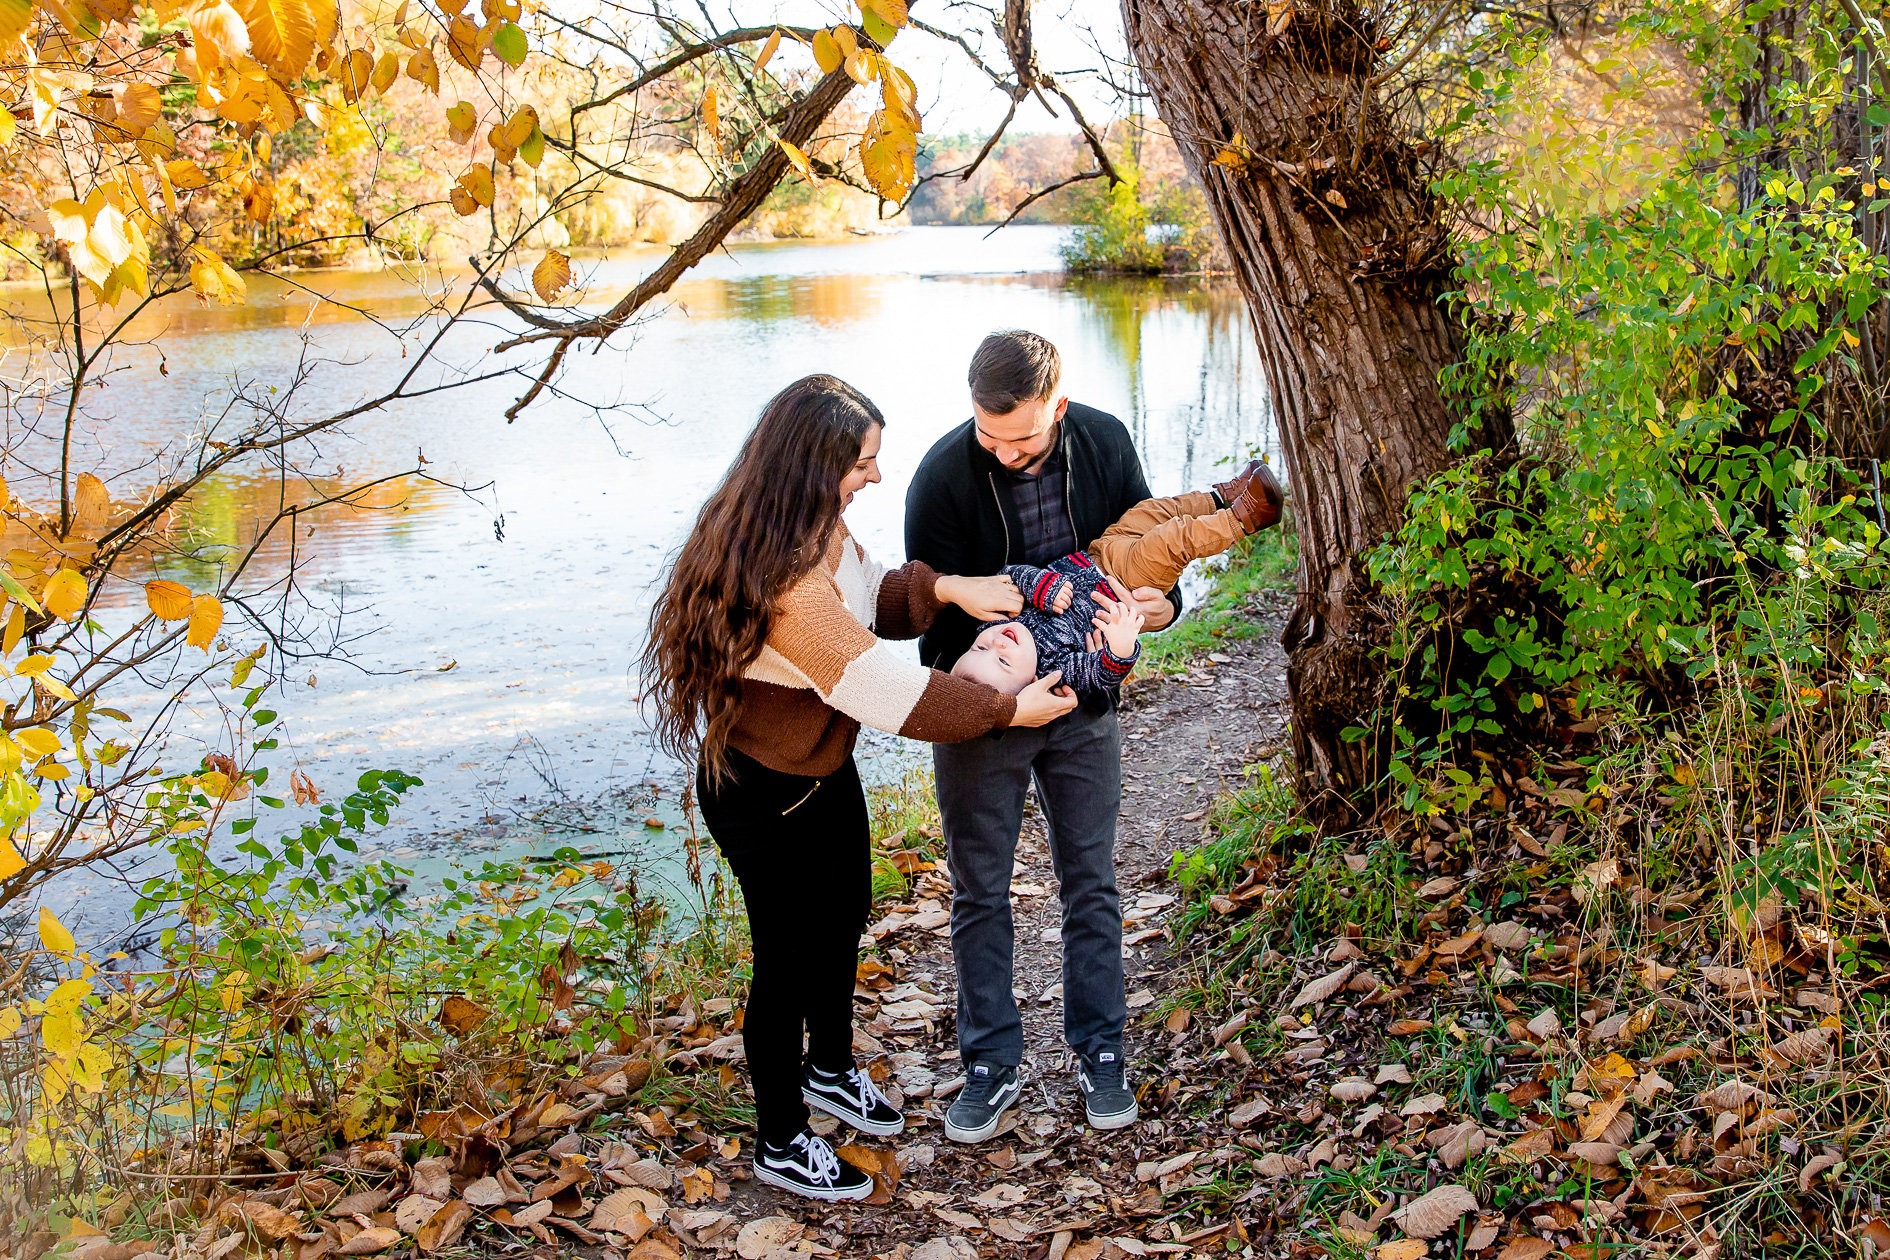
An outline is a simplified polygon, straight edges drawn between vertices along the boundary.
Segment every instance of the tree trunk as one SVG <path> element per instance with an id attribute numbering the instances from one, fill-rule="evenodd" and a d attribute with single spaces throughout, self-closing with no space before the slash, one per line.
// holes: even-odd
<path id="1" fill-rule="evenodd" d="M 1300 0 L 1298 7 L 1230 0 L 1122 0 L 1132 53 L 1192 173 L 1200 180 L 1250 311 L 1278 419 L 1300 545 L 1297 605 L 1285 631 L 1300 801 L 1331 828 L 1348 826 L 1375 808 L 1369 790 L 1380 780 L 1389 746 L 1387 723 L 1374 719 L 1384 693 L 1385 663 L 1374 658 L 1389 628 L 1365 571 L 1364 553 L 1399 522 L 1412 484 L 1454 462 L 1447 445 L 1454 421 L 1440 390 L 1440 372 L 1461 358 L 1461 328 L 1439 301 L 1451 284 L 1448 242 L 1415 150 L 1396 134 L 1370 80 L 1379 63 L 1378 34 L 1350 0 Z M 1507 422 L 1500 432 L 1477 434 L 1472 449 L 1508 445 Z M 1376 727 L 1376 737 L 1346 742 L 1346 727 Z"/>

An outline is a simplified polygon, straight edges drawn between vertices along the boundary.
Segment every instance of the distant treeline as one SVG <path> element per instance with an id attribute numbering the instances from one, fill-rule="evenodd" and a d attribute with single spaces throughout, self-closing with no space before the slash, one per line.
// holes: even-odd
<path id="1" fill-rule="evenodd" d="M 1072 134 L 1007 134 L 968 181 L 950 173 L 969 165 L 987 140 L 985 133 L 924 136 L 917 165 L 921 176 L 942 175 L 921 184 L 908 203 L 912 223 L 967 225 L 1001 223 L 1026 196 L 1096 165 L 1083 138 Z M 1173 185 L 1191 183 L 1173 141 L 1157 120 L 1128 119 L 1110 125 L 1105 138 L 1112 155 L 1139 168 L 1143 195 L 1154 196 Z M 1030 223 L 1076 223 L 1082 183 L 1033 203 L 1016 221 Z"/>

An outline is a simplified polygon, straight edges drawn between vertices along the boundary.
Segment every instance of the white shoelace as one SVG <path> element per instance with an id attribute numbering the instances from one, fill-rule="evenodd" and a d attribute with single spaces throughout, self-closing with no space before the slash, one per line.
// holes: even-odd
<path id="1" fill-rule="evenodd" d="M 840 1161 L 828 1143 L 817 1135 L 805 1131 L 794 1139 L 792 1145 L 801 1149 L 806 1155 L 813 1172 L 822 1181 L 831 1183 L 837 1176 L 840 1170 Z"/>
<path id="2" fill-rule="evenodd" d="M 891 1105 L 879 1091 L 869 1075 L 856 1066 L 850 1069 L 848 1074 L 849 1082 L 858 1090 L 862 1111 L 871 1112 L 876 1104 Z"/>

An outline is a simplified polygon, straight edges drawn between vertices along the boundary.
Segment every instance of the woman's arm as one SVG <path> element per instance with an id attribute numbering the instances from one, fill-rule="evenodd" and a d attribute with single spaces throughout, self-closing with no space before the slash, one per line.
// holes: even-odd
<path id="1" fill-rule="evenodd" d="M 928 742 L 956 742 L 1011 725 L 1019 707 L 1017 699 L 980 684 L 902 660 L 849 612 L 824 572 L 817 571 L 795 585 L 780 601 L 766 647 L 805 680 L 826 704 L 868 726 Z M 886 587 L 881 583 L 881 608 Z"/>

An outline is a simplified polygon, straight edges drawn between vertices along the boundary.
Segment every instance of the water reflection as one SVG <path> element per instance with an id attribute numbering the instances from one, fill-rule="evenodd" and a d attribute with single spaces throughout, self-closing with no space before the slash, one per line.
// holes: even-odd
<path id="1" fill-rule="evenodd" d="M 652 750 L 636 705 L 635 661 L 654 579 L 770 394 L 806 372 L 833 371 L 875 398 L 889 419 L 880 461 L 886 480 L 856 499 L 848 524 L 879 559 L 901 560 L 904 489 L 927 448 L 968 414 L 963 372 L 977 341 L 995 327 L 1031 327 L 1060 345 L 1072 397 L 1120 415 L 1131 427 L 1158 495 L 1218 481 L 1234 455 L 1274 445 L 1265 389 L 1239 297 L 1228 287 L 1145 280 L 1069 282 L 1055 271 L 1058 228 L 1026 227 L 983 241 L 979 229 L 935 228 L 857 242 L 736 249 L 711 260 L 628 345 L 572 355 L 560 400 L 507 425 L 500 414 L 515 392 L 502 386 L 432 395 L 353 422 L 347 438 L 326 441 L 315 480 L 289 490 L 305 501 L 351 481 L 399 473 L 424 452 L 428 477 L 396 480 L 358 506 L 324 510 L 313 531 L 271 538 L 254 570 L 259 583 L 286 565 L 291 544 L 320 610 L 348 610 L 349 658 L 298 669 L 270 704 L 285 715 L 282 756 L 326 789 L 345 788 L 366 767 L 401 767 L 427 780 L 398 816 L 388 844 L 404 858 L 471 859 L 520 842 L 520 821 L 545 801 L 594 798 L 610 789 L 671 780 L 672 769 Z M 135 360 L 115 382 L 88 450 L 162 449 L 198 439 L 237 375 L 285 379 L 302 349 L 296 295 L 278 291 L 270 308 L 165 312 L 193 330 L 164 340 L 170 376 Z M 249 544 L 281 506 L 283 490 L 261 469 L 214 478 L 178 528 L 208 546 L 195 561 L 157 560 L 168 576 L 205 588 L 221 558 Z M 352 404 L 400 367 L 384 330 L 350 315 L 314 330 L 319 351 L 342 365 L 317 372 L 296 405 L 316 410 Z M 398 277 L 327 272 L 302 282 L 381 313 L 404 302 Z M 589 264 L 599 294 L 650 264 L 649 251 Z M 473 371 L 497 335 L 489 328 L 472 331 L 455 350 Z M 636 807 L 669 817 L 666 795 Z M 629 410 L 597 411 L 584 402 L 635 403 Z"/>

